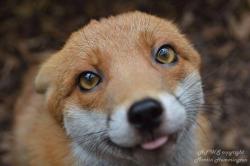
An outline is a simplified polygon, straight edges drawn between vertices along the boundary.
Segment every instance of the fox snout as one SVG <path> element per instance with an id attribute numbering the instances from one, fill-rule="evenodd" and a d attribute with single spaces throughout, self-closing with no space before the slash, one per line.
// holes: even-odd
<path id="1" fill-rule="evenodd" d="M 159 127 L 162 121 L 162 114 L 164 110 L 161 103 L 157 100 L 152 98 L 147 98 L 136 102 L 131 105 L 128 111 L 128 120 L 131 125 L 135 128 L 139 130 L 146 131 L 151 131 Z"/>

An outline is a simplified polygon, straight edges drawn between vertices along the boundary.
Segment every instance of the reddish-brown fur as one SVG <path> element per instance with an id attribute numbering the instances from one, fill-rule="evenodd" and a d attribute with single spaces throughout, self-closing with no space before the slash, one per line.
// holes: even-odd
<path id="1" fill-rule="evenodd" d="M 179 32 L 173 24 L 153 16 L 149 17 L 142 13 L 137 12 L 117 16 L 104 19 L 99 22 L 93 21 L 82 29 L 74 33 L 67 42 L 63 49 L 52 56 L 44 63 L 39 72 L 35 82 L 37 91 L 44 94 L 37 94 L 33 88 L 34 72 L 29 75 L 24 83 L 25 87 L 16 107 L 17 112 L 16 115 L 15 132 L 16 142 L 16 156 L 18 156 L 18 164 L 44 165 L 72 165 L 74 160 L 69 145 L 70 141 L 66 135 L 62 125 L 62 109 L 68 103 L 72 103 L 84 106 L 90 108 L 107 108 L 122 103 L 132 101 L 142 96 L 150 94 L 160 89 L 167 89 L 170 91 L 174 91 L 180 80 L 193 71 L 199 71 L 200 65 L 200 59 L 199 55 Z M 159 46 L 164 43 L 168 43 L 173 45 L 181 56 L 177 65 L 173 68 L 166 70 L 155 64 L 151 63 L 151 48 Z M 89 70 L 96 70 L 96 68 L 102 70 L 105 75 L 103 84 L 99 87 L 101 90 L 83 95 L 76 86 L 76 78 L 82 71 Z M 197 134 L 202 138 L 203 131 L 198 130 Z M 207 128 L 207 123 L 203 120 L 202 124 Z M 167 79 L 159 80 L 158 77 L 171 78 Z M 130 78 L 132 72 L 134 77 Z M 150 69 L 145 72 L 145 68 Z M 21 153 L 25 156 L 20 157 Z M 144 90 L 138 90 L 139 87 Z"/>

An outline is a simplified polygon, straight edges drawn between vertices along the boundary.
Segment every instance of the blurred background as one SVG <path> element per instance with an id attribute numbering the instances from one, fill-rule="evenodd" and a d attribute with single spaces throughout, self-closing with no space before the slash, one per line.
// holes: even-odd
<path id="1" fill-rule="evenodd" d="M 9 154 L 11 149 L 12 141 L 11 133 L 13 118 L 13 107 L 22 86 L 22 80 L 26 72 L 32 65 L 36 65 L 43 56 L 61 48 L 71 33 L 89 22 L 90 19 L 104 17 L 129 11 L 138 10 L 153 14 L 165 18 L 170 19 L 177 23 L 179 27 L 193 43 L 195 48 L 202 54 L 203 64 L 202 72 L 207 104 L 203 107 L 212 124 L 214 136 L 208 135 L 208 140 L 214 141 L 214 149 L 226 151 L 242 151 L 245 153 L 238 155 L 221 155 L 219 156 L 213 155 L 213 158 L 219 157 L 223 159 L 233 158 L 234 159 L 248 159 L 243 162 L 211 162 L 210 165 L 219 165 L 223 166 L 232 165 L 250 165 L 250 71 L 250 0 L 148 0 L 135 0 L 131 1 L 121 0 L 114 1 L 110 0 L 65 0 L 61 1 L 37 0 L 0 0 L 0 166 L 9 166 L 11 158 Z"/>

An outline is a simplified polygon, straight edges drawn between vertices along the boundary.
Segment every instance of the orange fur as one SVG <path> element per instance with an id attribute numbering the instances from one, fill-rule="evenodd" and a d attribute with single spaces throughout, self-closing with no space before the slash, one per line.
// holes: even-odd
<path id="1" fill-rule="evenodd" d="M 74 161 L 71 151 L 69 147 L 70 141 L 67 137 L 62 126 L 62 107 L 68 103 L 72 103 L 91 108 L 108 108 L 123 102 L 130 102 L 140 97 L 149 95 L 160 89 L 174 91 L 179 82 L 189 73 L 193 71 L 199 71 L 200 65 L 200 59 L 199 55 L 173 24 L 153 16 L 148 16 L 142 13 L 136 12 L 103 19 L 99 22 L 93 21 L 82 29 L 72 34 L 70 38 L 62 49 L 52 56 L 44 63 L 39 71 L 35 82 L 37 91 L 46 95 L 36 94 L 32 84 L 34 77 L 34 73 L 29 74 L 25 82 L 25 87 L 16 107 L 17 110 L 15 127 L 16 147 L 15 151 L 17 158 L 17 165 L 72 165 Z M 166 70 L 161 67 L 151 63 L 151 47 L 157 47 L 164 43 L 169 43 L 173 45 L 181 56 L 179 63 L 173 68 Z M 104 82 L 99 88 L 103 90 L 83 95 L 76 86 L 75 81 L 79 73 L 86 70 L 92 70 L 96 68 L 101 69 L 106 73 Z M 202 138 L 202 131 L 198 128 L 197 134 Z M 158 77 L 163 77 L 167 79 L 158 80 Z M 116 76 L 118 79 L 111 79 Z M 150 69 L 145 72 L 145 68 Z M 130 77 L 133 72 L 133 78 Z M 144 90 L 138 90 L 138 87 Z"/>

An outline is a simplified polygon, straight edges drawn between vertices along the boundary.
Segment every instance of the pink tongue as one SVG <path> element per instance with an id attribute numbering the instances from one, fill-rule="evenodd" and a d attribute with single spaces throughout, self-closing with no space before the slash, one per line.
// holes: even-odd
<path id="1" fill-rule="evenodd" d="M 147 142 L 141 145 L 142 148 L 146 150 L 153 150 L 161 146 L 167 142 L 168 141 L 168 137 L 166 136 L 162 136 L 164 137 L 160 137 L 155 140 L 151 141 L 152 142 Z"/>

